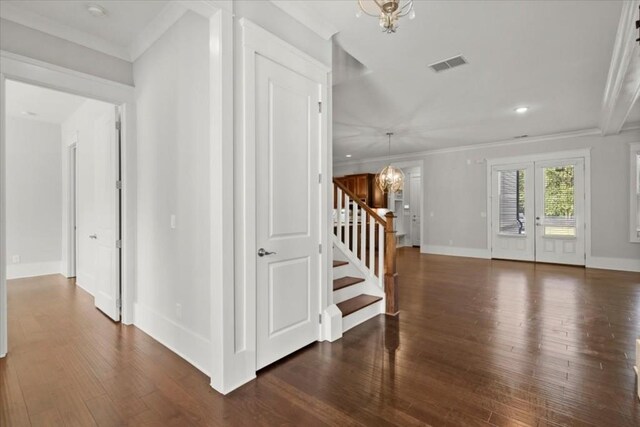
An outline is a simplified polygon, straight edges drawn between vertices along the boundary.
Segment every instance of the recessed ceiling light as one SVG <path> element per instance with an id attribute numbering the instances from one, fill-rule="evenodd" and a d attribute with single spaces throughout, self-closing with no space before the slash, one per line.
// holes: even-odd
<path id="1" fill-rule="evenodd" d="M 99 5 L 95 4 L 89 4 L 91 5 L 87 5 L 87 9 L 90 14 L 95 17 L 104 17 L 108 14 L 105 8 Z"/>
<path id="2" fill-rule="evenodd" d="M 21 113 L 22 115 L 31 116 L 37 116 L 37 113 L 36 113 L 29 111 L 22 111 Z"/>
<path id="3" fill-rule="evenodd" d="M 352 156 L 351 154 L 348 154 L 344 157 L 349 158 L 353 157 Z"/>
<path id="4" fill-rule="evenodd" d="M 523 114 L 527 112 L 529 108 L 525 106 L 521 106 L 523 107 L 519 107 L 514 110 L 516 113 Z"/>

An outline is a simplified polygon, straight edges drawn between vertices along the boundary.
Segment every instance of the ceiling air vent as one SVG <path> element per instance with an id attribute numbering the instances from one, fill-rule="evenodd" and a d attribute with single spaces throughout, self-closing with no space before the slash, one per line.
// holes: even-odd
<path id="1" fill-rule="evenodd" d="M 441 61 L 428 66 L 436 72 L 440 72 L 463 65 L 467 63 L 466 59 L 460 55 L 443 61 Z"/>

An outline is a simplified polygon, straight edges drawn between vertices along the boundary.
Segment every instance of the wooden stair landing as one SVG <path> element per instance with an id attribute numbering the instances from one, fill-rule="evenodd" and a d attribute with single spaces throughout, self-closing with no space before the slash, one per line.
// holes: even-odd
<path id="1" fill-rule="evenodd" d="M 336 279 L 333 282 L 333 291 L 334 291 L 348 287 L 365 281 L 365 279 L 361 278 L 347 276 L 342 278 Z"/>
<path id="2" fill-rule="evenodd" d="M 347 261 L 335 260 L 333 262 L 333 268 L 334 268 L 349 264 Z"/>
<path id="3" fill-rule="evenodd" d="M 379 301 L 383 299 L 380 297 L 364 294 L 360 295 L 337 304 L 337 306 L 342 313 L 343 318 L 344 317 Z"/>

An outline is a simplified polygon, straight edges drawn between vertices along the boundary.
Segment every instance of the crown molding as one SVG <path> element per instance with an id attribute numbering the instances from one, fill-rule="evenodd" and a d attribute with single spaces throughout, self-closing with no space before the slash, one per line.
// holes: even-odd
<path id="1" fill-rule="evenodd" d="M 281 0 L 270 0 L 274 5 L 308 28 L 323 39 L 328 40 L 335 34 L 338 32 L 338 29 L 332 24 L 319 16 L 319 14 L 301 1 Z"/>
<path id="2" fill-rule="evenodd" d="M 640 4 L 640 0 L 623 2 L 622 10 L 605 88 L 601 113 L 600 127 L 603 135 L 617 134 L 621 130 L 630 112 L 640 95 L 640 48 L 635 40 L 636 36 L 635 22 Z"/>
<path id="3" fill-rule="evenodd" d="M 190 9 L 188 4 L 193 2 L 184 2 L 184 5 L 177 1 L 170 1 L 158 14 L 137 36 L 129 48 L 129 61 L 134 62 L 148 49 L 173 25 Z"/>
<path id="4" fill-rule="evenodd" d="M 439 154 L 451 153 L 472 150 L 525 144 L 553 140 L 564 139 L 588 136 L 601 135 L 601 130 L 598 128 L 592 128 L 575 131 L 563 132 L 532 137 L 515 140 L 501 140 L 492 142 L 473 144 L 461 146 L 439 149 L 428 150 L 417 152 L 407 153 L 390 156 L 384 156 L 368 158 L 338 162 L 334 162 L 334 167 L 348 166 L 381 161 L 392 161 L 392 162 Z M 624 129 L 624 131 L 637 129 L 633 127 L 628 129 Z M 640 123 L 638 123 L 636 128 L 640 128 Z"/>
<path id="5" fill-rule="evenodd" d="M 117 58 L 127 61 L 131 60 L 129 50 L 125 47 L 119 46 L 104 39 L 77 29 L 61 24 L 50 19 L 27 10 L 17 7 L 10 3 L 2 2 L 0 9 L 0 17 L 7 20 L 29 27 L 36 30 L 68 41 Z"/>

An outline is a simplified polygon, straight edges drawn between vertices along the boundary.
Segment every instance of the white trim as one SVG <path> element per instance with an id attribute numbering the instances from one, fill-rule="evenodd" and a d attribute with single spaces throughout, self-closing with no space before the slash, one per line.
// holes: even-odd
<path id="1" fill-rule="evenodd" d="M 591 256 L 589 261 L 586 265 L 587 268 L 613 270 L 635 272 L 640 272 L 640 260 L 636 259 L 618 258 L 603 257 L 599 257 Z"/>
<path id="2" fill-rule="evenodd" d="M 631 243 L 640 243 L 640 235 L 637 230 L 638 225 L 637 220 L 640 215 L 637 198 L 636 190 L 637 182 L 636 182 L 638 171 L 635 169 L 638 167 L 636 157 L 639 152 L 640 154 L 640 142 L 629 144 L 629 191 L 630 195 L 629 204 L 629 238 Z"/>
<path id="3" fill-rule="evenodd" d="M 6 279 L 10 280 L 31 277 L 41 276 L 55 274 L 62 274 L 62 266 L 60 261 L 53 261 L 49 262 L 28 263 L 12 264 L 7 264 L 7 272 Z"/>
<path id="4" fill-rule="evenodd" d="M 121 106 L 122 126 L 121 179 L 123 183 L 122 196 L 122 267 L 122 323 L 127 324 L 133 323 L 133 302 L 135 283 L 135 245 L 136 225 L 135 173 L 136 169 L 135 152 L 136 141 L 135 124 L 135 91 L 133 87 L 125 85 L 49 64 L 0 51 L 1 60 L 0 65 L 0 110 L 4 111 L 6 79 L 15 80 L 116 104 Z M 0 257 L 0 353 L 5 353 L 7 348 L 6 285 L 6 257 Z M 3 176 L 0 182 L 0 252 L 5 253 L 6 239 L 5 229 L 6 225 L 5 185 L 6 181 Z M 4 174 L 5 152 L 5 136 L 4 115 L 2 114 L 0 130 L 0 169 Z"/>
<path id="5" fill-rule="evenodd" d="M 582 149 L 569 150 L 554 152 L 486 159 L 486 189 L 487 193 L 486 204 L 487 214 L 486 218 L 487 226 L 487 250 L 491 259 L 492 249 L 492 241 L 493 237 L 492 232 L 492 170 L 494 166 L 513 164 L 518 164 L 547 161 L 574 159 L 584 159 L 584 185 L 585 251 L 585 264 L 589 264 L 591 257 L 591 151 L 591 147 Z"/>
<path id="6" fill-rule="evenodd" d="M 428 245 L 421 245 L 420 252 L 428 254 L 441 255 L 474 258 L 491 259 L 491 255 L 490 250 L 478 248 L 469 248 L 446 246 Z"/>
<path id="7" fill-rule="evenodd" d="M 101 53 L 127 61 L 131 60 L 128 49 L 102 38 L 57 22 L 46 17 L 15 6 L 7 2 L 2 2 L 0 9 L 0 17 L 13 22 L 85 47 Z"/>
<path id="8" fill-rule="evenodd" d="M 325 40 L 329 40 L 335 34 L 340 30 L 328 21 L 324 19 L 315 11 L 303 2 L 297 1 L 270 0 L 274 5 L 289 15 L 297 21 Z"/>
<path id="9" fill-rule="evenodd" d="M 66 187 L 62 194 L 62 201 L 63 205 L 62 216 L 62 259 L 61 263 L 62 269 L 62 274 L 67 278 L 76 276 L 77 267 L 76 263 L 77 257 L 77 242 L 76 233 L 73 228 L 77 223 L 77 195 L 75 191 L 77 184 L 77 153 L 78 131 L 74 131 L 67 141 L 63 135 L 64 145 L 63 145 L 65 161 L 63 164 L 63 183 Z M 71 161 L 75 154 L 75 164 L 73 169 L 71 166 Z"/>
<path id="10" fill-rule="evenodd" d="M 139 33 L 129 47 L 129 61 L 134 62 L 148 49 L 172 26 L 188 11 L 187 7 L 181 4 L 177 1 L 172 1 L 167 3 L 154 19 Z"/>
<path id="11" fill-rule="evenodd" d="M 517 145 L 547 141 L 597 135 L 601 135 L 601 131 L 597 128 L 593 128 L 582 130 L 543 135 L 535 137 L 524 138 L 515 140 L 511 139 L 484 143 L 471 144 L 467 145 L 447 148 L 400 154 L 396 155 L 361 159 L 339 162 L 335 162 L 334 167 L 341 167 L 349 165 L 356 165 L 373 162 L 384 161 L 393 161 L 410 160 L 416 157 L 458 152 L 472 150 Z M 624 131 L 636 129 L 635 126 L 628 129 L 623 129 Z"/>
<path id="12" fill-rule="evenodd" d="M 154 339 L 188 362 L 202 372 L 209 376 L 211 371 L 208 367 L 211 361 L 209 356 L 211 344 L 207 338 L 194 332 L 180 324 L 150 308 L 140 303 L 134 303 L 134 310 L 136 322 L 135 325 Z"/>
<path id="13" fill-rule="evenodd" d="M 603 135 L 609 135 L 619 133 L 632 109 L 640 95 L 640 64 L 637 59 L 640 54 L 640 48 L 635 40 L 637 36 L 635 25 L 640 1 L 635 0 L 623 2 L 618 28 L 602 103 L 600 125 Z"/>
<path id="14" fill-rule="evenodd" d="M 6 116 L 5 112 L 6 90 L 6 78 L 2 71 L 2 62 L 0 62 L 0 252 L 2 255 L 0 257 L 0 354 L 6 355 L 8 351 L 8 320 L 7 309 L 6 262 L 6 173 L 5 161 L 6 149 L 5 145 L 6 131 Z"/>
<path id="15" fill-rule="evenodd" d="M 36 85 L 59 90 L 72 94 L 88 97 L 110 103 L 131 102 L 135 101 L 135 88 L 131 86 L 77 71 L 6 51 L 0 50 L 2 72 L 8 75 L 20 75 L 20 81 Z"/>

